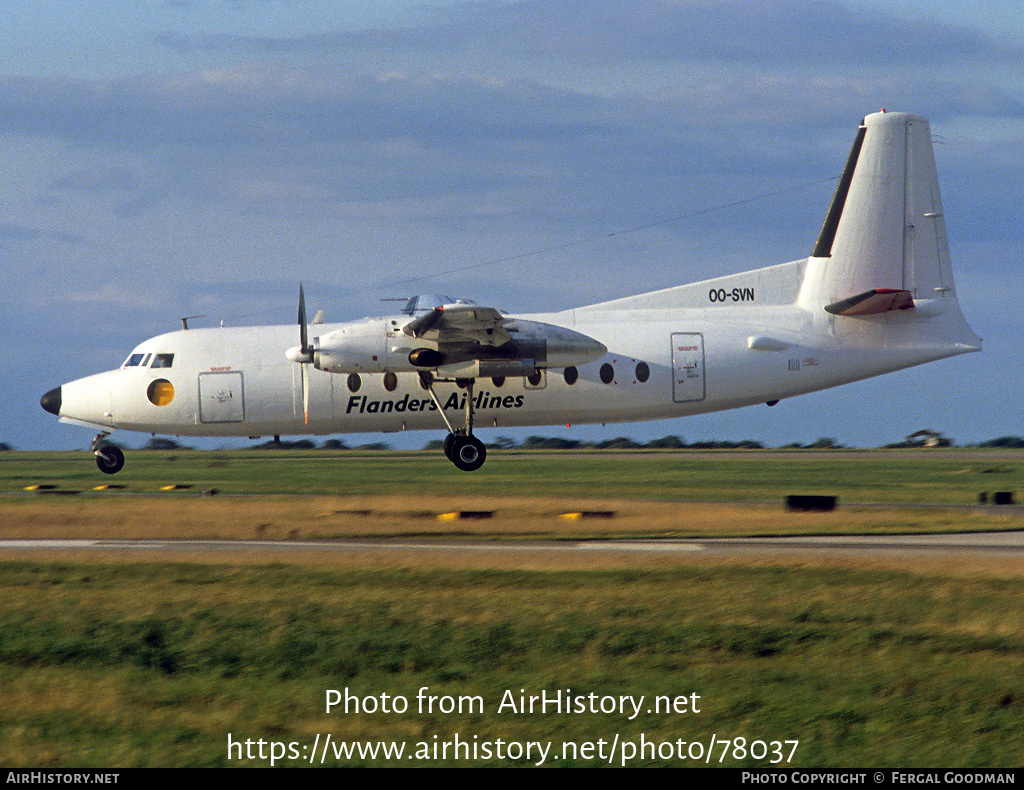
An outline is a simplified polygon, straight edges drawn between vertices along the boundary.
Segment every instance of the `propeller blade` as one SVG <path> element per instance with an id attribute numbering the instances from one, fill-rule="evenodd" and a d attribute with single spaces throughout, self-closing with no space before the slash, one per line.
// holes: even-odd
<path id="1" fill-rule="evenodd" d="M 308 364 L 301 364 L 302 374 L 303 401 L 304 415 L 304 425 L 308 427 L 309 421 L 309 397 Z"/>
<path id="2" fill-rule="evenodd" d="M 304 425 L 309 426 L 309 365 L 313 360 L 313 351 L 308 338 L 307 317 L 303 284 L 300 281 L 299 302 L 297 320 L 299 326 L 300 344 L 298 348 L 290 348 L 286 355 L 290 360 L 299 363 L 301 368 L 301 379 L 303 406 Z"/>
<path id="3" fill-rule="evenodd" d="M 300 350 L 303 355 L 308 355 L 311 350 L 309 346 L 307 327 L 306 310 L 303 285 L 300 281 L 298 317 L 298 321 L 300 333 Z"/>

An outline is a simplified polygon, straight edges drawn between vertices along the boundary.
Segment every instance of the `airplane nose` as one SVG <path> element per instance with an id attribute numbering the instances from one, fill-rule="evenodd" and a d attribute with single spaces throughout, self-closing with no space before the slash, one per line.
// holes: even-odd
<path id="1" fill-rule="evenodd" d="M 40 403 L 43 409 L 52 414 L 59 416 L 60 411 L 62 404 L 62 395 L 61 388 L 59 387 L 48 392 L 41 397 Z"/>

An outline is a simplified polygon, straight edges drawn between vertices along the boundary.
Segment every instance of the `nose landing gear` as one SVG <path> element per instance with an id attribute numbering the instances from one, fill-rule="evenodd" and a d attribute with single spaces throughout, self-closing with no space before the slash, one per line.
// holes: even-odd
<path id="1" fill-rule="evenodd" d="M 125 456 L 121 449 L 113 445 L 105 445 L 101 443 L 110 433 L 104 432 L 97 435 L 92 442 L 92 450 L 96 458 L 96 464 L 100 471 L 106 474 L 111 475 L 118 473 L 123 467 L 125 463 Z"/>

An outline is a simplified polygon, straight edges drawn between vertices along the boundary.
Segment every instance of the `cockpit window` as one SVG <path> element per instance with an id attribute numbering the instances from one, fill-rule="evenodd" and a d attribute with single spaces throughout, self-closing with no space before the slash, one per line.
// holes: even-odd
<path id="1" fill-rule="evenodd" d="M 157 353 L 152 364 L 152 368 L 169 368 L 173 366 L 174 353 Z"/>
<path id="2" fill-rule="evenodd" d="M 144 354 L 140 353 L 133 353 L 124 363 L 123 367 L 134 367 L 139 366 L 143 359 Z"/>

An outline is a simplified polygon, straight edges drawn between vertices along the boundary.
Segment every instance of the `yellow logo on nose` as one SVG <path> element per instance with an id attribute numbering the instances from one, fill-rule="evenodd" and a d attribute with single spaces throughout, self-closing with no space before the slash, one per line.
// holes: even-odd
<path id="1" fill-rule="evenodd" d="M 174 395 L 174 389 L 171 383 L 165 379 L 158 379 L 151 382 L 147 390 L 147 395 L 149 400 L 153 405 L 160 406 L 166 406 L 172 402 Z"/>

